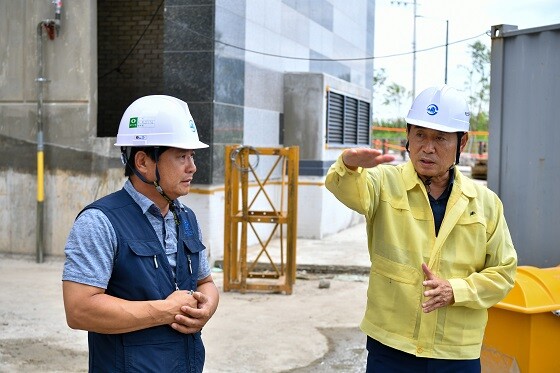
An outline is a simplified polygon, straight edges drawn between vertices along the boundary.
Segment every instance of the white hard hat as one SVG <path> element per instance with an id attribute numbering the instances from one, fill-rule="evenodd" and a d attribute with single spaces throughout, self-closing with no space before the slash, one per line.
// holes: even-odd
<path id="1" fill-rule="evenodd" d="M 416 97 L 406 118 L 406 123 L 445 132 L 467 132 L 469 129 L 469 122 L 470 112 L 467 103 L 459 91 L 444 84 L 442 87 L 431 87 L 424 90 Z"/>
<path id="2" fill-rule="evenodd" d="M 208 145 L 199 141 L 197 129 L 186 102 L 171 96 L 161 95 L 152 95 L 138 98 L 127 108 L 120 122 L 117 138 L 116 146 L 127 147 L 143 147 L 162 146 L 186 149 L 196 149 L 207 148 Z"/>

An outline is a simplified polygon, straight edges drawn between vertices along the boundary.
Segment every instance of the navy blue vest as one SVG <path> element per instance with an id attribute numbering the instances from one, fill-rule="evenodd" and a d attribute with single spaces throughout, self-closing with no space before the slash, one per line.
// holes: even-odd
<path id="1" fill-rule="evenodd" d="M 164 299 L 178 288 L 182 290 L 196 290 L 200 254 L 205 247 L 200 240 L 198 227 L 194 213 L 189 209 L 179 212 L 180 228 L 178 232 L 178 244 L 176 274 L 175 279 L 163 248 L 153 227 L 138 205 L 126 191 L 123 189 L 98 200 L 83 209 L 94 208 L 101 210 L 109 219 L 115 231 L 118 243 L 113 270 L 105 293 L 120 298 L 133 301 L 156 300 Z M 185 335 L 174 330 L 168 325 L 163 325 L 133 332 L 120 334 L 101 334 L 92 332 L 88 332 L 89 352 L 89 372 L 202 372 L 205 353 L 200 333 Z"/>

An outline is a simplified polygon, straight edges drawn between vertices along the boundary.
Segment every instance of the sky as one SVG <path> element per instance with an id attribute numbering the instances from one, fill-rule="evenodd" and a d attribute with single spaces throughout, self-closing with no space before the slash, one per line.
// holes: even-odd
<path id="1" fill-rule="evenodd" d="M 415 95 L 430 86 L 443 84 L 445 79 L 446 20 L 449 26 L 447 70 L 448 84 L 460 90 L 465 90 L 466 68 L 471 62 L 469 46 L 479 40 L 490 49 L 492 40 L 486 33 L 492 26 L 501 24 L 516 25 L 520 30 L 556 24 L 560 24 L 560 0 L 417 0 L 416 13 L 416 74 L 413 73 L 414 0 L 376 0 L 375 16 L 374 67 L 376 71 L 382 68 L 386 70 L 387 79 L 386 84 L 396 83 L 405 87 L 407 91 L 412 92 L 414 74 L 416 78 Z M 374 93 L 374 118 L 379 119 L 405 117 L 413 98 L 406 99 L 400 107 L 382 105 L 383 97 Z M 397 57 L 384 57 L 395 54 L 405 54 Z M 421 50 L 438 47 L 429 51 Z"/>

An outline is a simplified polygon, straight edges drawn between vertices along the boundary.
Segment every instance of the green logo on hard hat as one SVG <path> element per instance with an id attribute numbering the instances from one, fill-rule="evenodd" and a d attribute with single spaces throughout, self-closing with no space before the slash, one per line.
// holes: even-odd
<path id="1" fill-rule="evenodd" d="M 129 128 L 137 128 L 138 124 L 138 117 L 131 117 L 129 121 Z"/>
<path id="2" fill-rule="evenodd" d="M 196 132 L 196 128 L 195 124 L 193 120 L 189 120 L 189 127 L 191 128 L 192 132 Z"/>

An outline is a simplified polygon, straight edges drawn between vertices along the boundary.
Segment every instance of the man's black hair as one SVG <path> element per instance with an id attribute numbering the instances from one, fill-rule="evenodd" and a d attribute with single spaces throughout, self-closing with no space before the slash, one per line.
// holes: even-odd
<path id="1" fill-rule="evenodd" d="M 130 177 L 133 173 L 132 169 L 134 166 L 135 161 L 134 160 L 137 153 L 141 151 L 145 153 L 151 160 L 156 161 L 156 149 L 158 149 L 158 159 L 165 150 L 169 149 L 169 147 L 131 147 L 130 154 L 127 159 L 127 164 L 125 167 L 125 177 Z"/>

